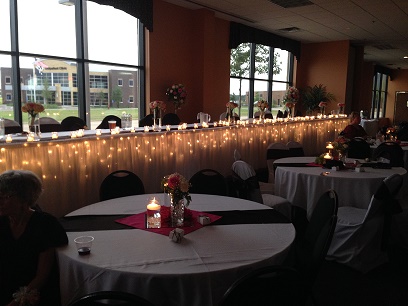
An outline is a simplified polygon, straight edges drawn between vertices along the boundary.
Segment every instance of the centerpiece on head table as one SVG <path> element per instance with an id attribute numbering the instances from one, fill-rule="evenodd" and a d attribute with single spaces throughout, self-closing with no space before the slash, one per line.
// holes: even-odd
<path id="1" fill-rule="evenodd" d="M 43 105 L 38 103 L 30 102 L 25 104 L 21 107 L 22 112 L 24 112 L 28 114 L 28 121 L 29 131 L 35 133 L 35 135 L 39 136 L 40 132 L 39 114 L 45 110 Z"/>
<path id="2" fill-rule="evenodd" d="M 230 101 L 226 103 L 227 110 L 226 111 L 226 115 L 225 119 L 230 122 L 232 121 L 232 123 L 235 119 L 234 109 L 238 107 L 238 105 L 237 103 L 233 101 Z"/>
<path id="3" fill-rule="evenodd" d="M 287 90 L 283 99 L 283 101 L 285 105 L 285 107 L 289 109 L 288 116 L 292 117 L 293 119 L 295 116 L 295 106 L 299 99 L 299 91 L 296 87 L 292 86 L 290 86 Z"/>
<path id="4" fill-rule="evenodd" d="M 161 128 L 162 122 L 161 124 L 162 117 L 162 113 L 165 112 L 166 108 L 166 103 L 162 101 L 154 100 L 156 101 L 151 101 L 149 104 L 150 109 L 153 114 L 153 130 L 157 130 L 157 128 Z"/>
<path id="5" fill-rule="evenodd" d="M 257 102 L 257 106 L 260 112 L 259 119 L 264 120 L 265 118 L 265 112 L 266 110 L 269 106 L 268 102 L 264 100 L 260 100 Z"/>
<path id="6" fill-rule="evenodd" d="M 168 96 L 168 100 L 172 102 L 173 102 L 175 109 L 175 114 L 179 108 L 180 110 L 182 105 L 186 103 L 186 101 L 187 93 L 184 85 L 182 84 L 173 84 L 171 87 L 167 88 L 166 95 Z"/>
<path id="7" fill-rule="evenodd" d="M 180 174 L 178 172 L 165 176 L 162 181 L 162 185 L 164 192 L 166 192 L 170 198 L 170 225 L 173 227 L 182 227 L 184 224 L 184 211 L 191 201 L 191 197 L 189 193 L 189 189 L 190 185 L 188 181 L 185 177 Z"/>

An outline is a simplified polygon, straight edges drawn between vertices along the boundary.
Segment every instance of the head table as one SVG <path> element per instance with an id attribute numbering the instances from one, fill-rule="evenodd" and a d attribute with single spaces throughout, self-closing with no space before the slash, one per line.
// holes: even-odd
<path id="1" fill-rule="evenodd" d="M 118 290 L 140 295 L 156 305 L 184 306 L 201 305 L 206 306 L 217 305 L 225 292 L 237 278 L 258 267 L 273 264 L 281 264 L 286 257 L 295 238 L 295 230 L 292 224 L 279 221 L 273 222 L 248 222 L 218 225 L 207 225 L 184 236 L 180 243 L 173 242 L 168 236 L 139 229 L 114 229 L 68 232 L 69 245 L 58 249 L 57 254 L 60 272 L 60 283 L 62 298 L 62 305 L 66 305 L 74 299 L 91 292 L 103 290 Z M 105 217 L 122 214 L 136 214 L 144 212 L 149 198 L 154 196 L 163 203 L 164 194 L 146 194 L 115 199 L 97 203 L 79 209 L 67 215 L 65 221 L 83 216 L 85 228 L 91 222 L 89 218 Z M 215 213 L 241 212 L 244 216 L 258 211 L 262 214 L 269 212 L 278 213 L 271 208 L 255 202 L 234 198 L 211 195 L 192 194 L 192 201 L 188 209 L 202 212 L 209 211 Z M 84 256 L 78 255 L 73 239 L 82 235 L 91 235 L 95 238 L 90 255 Z"/>
<path id="2" fill-rule="evenodd" d="M 160 182 L 163 176 L 176 172 L 181 173 L 188 179 L 197 171 L 207 168 L 215 169 L 224 175 L 230 174 L 234 150 L 239 150 L 243 159 L 252 165 L 255 169 L 266 167 L 266 149 L 271 142 L 299 141 L 303 145 L 306 155 L 316 154 L 324 149 L 326 141 L 332 140 L 348 123 L 348 118 L 331 118 L 329 119 L 268 121 L 264 123 L 250 123 L 244 122 L 235 125 L 202 127 L 201 124 L 188 124 L 185 129 L 175 126 L 164 127 L 158 132 L 153 132 L 151 127 L 146 133 L 143 128 L 129 129 L 120 129 L 118 134 L 113 134 L 108 130 L 101 130 L 101 135 L 96 135 L 96 130 L 85 130 L 81 137 L 71 138 L 71 132 L 59 132 L 56 140 L 51 133 L 43 133 L 40 141 L 26 142 L 26 135 L 10 135 L 11 144 L 4 139 L 0 140 L 0 172 L 11 169 L 24 169 L 32 171 L 41 177 L 44 183 L 44 191 L 38 203 L 42 209 L 59 217 L 78 208 L 99 201 L 99 187 L 105 177 L 113 171 L 125 169 L 136 173 L 142 180 L 148 193 L 161 191 Z"/>

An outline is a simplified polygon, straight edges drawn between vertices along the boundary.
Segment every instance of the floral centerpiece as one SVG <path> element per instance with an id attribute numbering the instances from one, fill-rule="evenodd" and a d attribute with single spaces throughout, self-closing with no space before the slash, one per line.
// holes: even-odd
<path id="1" fill-rule="evenodd" d="M 182 84 L 173 84 L 171 87 L 167 88 L 166 94 L 168 97 L 169 101 L 172 101 L 175 107 L 175 111 L 176 113 L 178 109 L 181 109 L 181 106 L 186 103 L 187 91 L 186 93 L 185 86 Z"/>
<path id="2" fill-rule="evenodd" d="M 230 101 L 226 103 L 226 109 L 227 107 L 226 116 L 227 119 L 231 119 L 234 118 L 234 109 L 238 107 L 238 103 L 231 101 Z"/>
<path id="3" fill-rule="evenodd" d="M 269 106 L 268 102 L 264 100 L 259 100 L 256 105 L 258 108 L 260 112 L 260 114 L 259 118 L 261 119 L 265 119 L 265 112 L 266 110 Z"/>
<path id="4" fill-rule="evenodd" d="M 153 110 L 162 111 L 164 112 L 166 109 L 166 103 L 162 101 L 154 100 L 156 101 L 152 101 L 149 103 L 149 107 L 153 112 Z"/>
<path id="5" fill-rule="evenodd" d="M 318 106 L 319 106 L 321 110 L 321 114 L 324 115 L 325 115 L 325 109 L 328 103 L 324 101 L 321 101 Z"/>
<path id="6" fill-rule="evenodd" d="M 332 143 L 334 150 L 338 153 L 339 157 L 339 160 L 344 160 L 346 156 L 349 146 L 349 139 L 348 139 L 344 137 L 340 136 Z"/>
<path id="7" fill-rule="evenodd" d="M 339 114 L 343 114 L 344 112 L 345 103 L 338 103 L 337 105 L 339 108 Z"/>
<path id="8" fill-rule="evenodd" d="M 163 189 L 170 197 L 170 206 L 171 226 L 183 226 L 184 220 L 184 208 L 188 206 L 191 201 L 191 197 L 189 193 L 189 189 L 190 185 L 188 181 L 185 177 L 178 173 L 173 173 L 173 174 L 165 176 L 162 181 L 162 185 Z"/>
<path id="9" fill-rule="evenodd" d="M 292 86 L 290 86 L 287 90 L 284 97 L 283 96 L 283 101 L 286 107 L 290 110 L 289 112 L 292 117 L 294 117 L 295 113 L 295 106 L 299 99 L 299 91 L 296 87 Z"/>
<path id="10" fill-rule="evenodd" d="M 38 103 L 31 102 L 24 104 L 21 108 L 22 112 L 28 113 L 28 123 L 30 131 L 33 131 L 34 127 L 34 123 L 36 119 L 38 119 L 40 113 L 45 111 L 43 110 L 45 110 L 43 105 Z M 34 132 L 38 132 L 36 131 L 34 130 Z"/>

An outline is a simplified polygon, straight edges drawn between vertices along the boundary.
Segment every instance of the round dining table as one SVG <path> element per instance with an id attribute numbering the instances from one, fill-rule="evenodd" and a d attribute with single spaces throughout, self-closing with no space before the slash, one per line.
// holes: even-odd
<path id="1" fill-rule="evenodd" d="M 309 219 L 316 203 L 321 194 L 330 189 L 335 190 L 338 196 L 338 200 L 339 206 L 351 206 L 359 208 L 367 208 L 373 195 L 379 187 L 384 179 L 393 174 L 401 174 L 404 178 L 404 186 L 408 187 L 407 171 L 401 167 L 394 167 L 390 169 L 379 169 L 373 167 L 375 163 L 371 164 L 362 168 L 364 172 L 358 172 L 353 169 L 335 170 L 329 169 L 325 169 L 316 165 L 302 166 L 297 165 L 300 162 L 312 162 L 311 159 L 305 158 L 301 161 L 297 158 L 293 158 L 293 162 L 298 166 L 287 166 L 290 162 L 291 158 L 286 158 L 282 163 L 276 162 L 275 179 L 275 194 L 288 200 L 292 205 L 300 207 L 306 210 Z M 406 200 L 403 186 L 401 194 L 404 194 L 402 202 Z"/>
<path id="2" fill-rule="evenodd" d="M 69 245 L 57 249 L 57 254 L 60 276 L 62 305 L 67 305 L 75 299 L 92 292 L 106 290 L 115 290 L 128 292 L 141 296 L 156 305 L 201 305 L 209 306 L 218 304 L 226 291 L 238 278 L 259 267 L 284 263 L 295 237 L 295 227 L 289 222 L 281 221 L 263 222 L 245 221 L 253 214 L 277 213 L 274 209 L 258 203 L 241 199 L 213 195 L 191 194 L 192 200 L 188 209 L 201 213 L 210 212 L 213 216 L 220 213 L 222 221 L 226 214 L 239 214 L 244 222 L 218 223 L 206 225 L 185 235 L 179 244 L 175 242 L 166 235 L 132 227 L 119 229 L 109 228 L 109 221 L 146 212 L 146 205 L 151 197 L 156 197 L 163 204 L 165 200 L 165 194 L 143 194 L 104 201 L 87 206 L 72 212 L 64 217 L 64 221 L 82 220 L 80 226 L 67 230 Z M 83 235 L 90 235 L 95 238 L 89 255 L 79 255 L 73 239 Z M 100 228 L 89 227 L 96 218 L 108 218 Z"/>

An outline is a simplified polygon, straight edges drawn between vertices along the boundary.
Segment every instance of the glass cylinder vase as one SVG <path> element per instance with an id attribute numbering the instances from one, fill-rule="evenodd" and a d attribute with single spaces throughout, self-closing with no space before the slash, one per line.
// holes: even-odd
<path id="1" fill-rule="evenodd" d="M 170 194 L 170 222 L 172 227 L 182 227 L 184 224 L 184 213 L 185 205 L 184 198 L 178 198 L 173 195 L 175 194 Z"/>
<path id="2" fill-rule="evenodd" d="M 290 112 L 291 114 L 290 115 L 292 119 L 295 118 L 295 110 L 296 102 L 294 102 L 292 108 L 291 106 Z"/>
<path id="3" fill-rule="evenodd" d="M 153 111 L 153 131 L 160 131 L 161 129 L 162 124 L 161 121 L 161 113 L 160 109 L 156 108 L 154 108 Z"/>
<path id="4" fill-rule="evenodd" d="M 35 138 L 35 140 L 39 139 L 41 134 L 40 127 L 40 117 L 39 113 L 36 113 L 32 114 L 28 113 L 28 121 L 29 131 L 32 132 Z"/>

